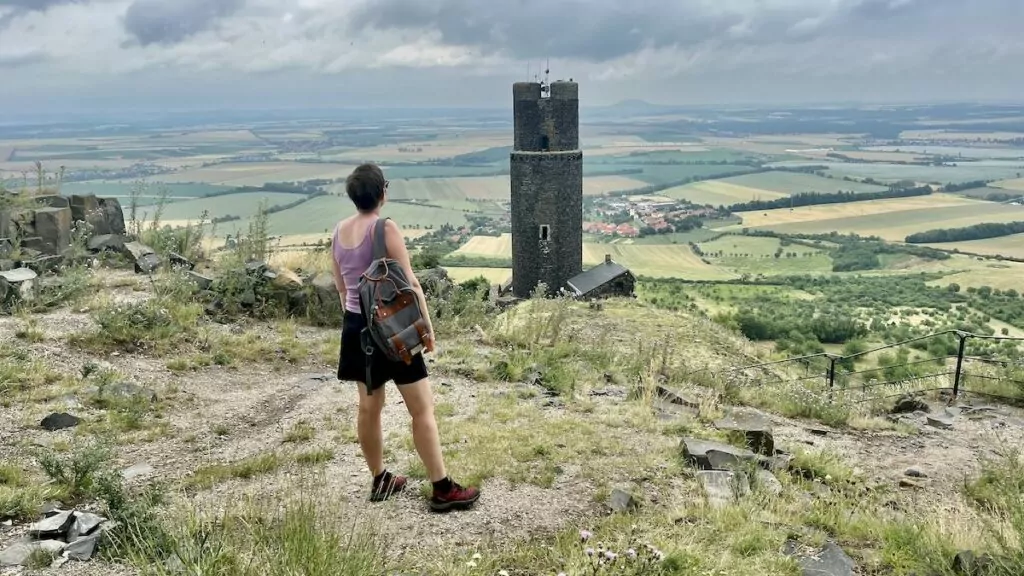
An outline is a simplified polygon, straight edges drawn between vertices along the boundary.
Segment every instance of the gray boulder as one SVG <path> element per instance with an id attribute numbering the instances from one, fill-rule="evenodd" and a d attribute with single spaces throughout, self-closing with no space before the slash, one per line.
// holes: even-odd
<path id="1" fill-rule="evenodd" d="M 728 416 L 713 423 L 717 429 L 744 433 L 747 445 L 753 452 L 767 456 L 773 456 L 775 452 L 774 438 L 771 424 L 767 417 L 757 411 L 735 409 Z"/>

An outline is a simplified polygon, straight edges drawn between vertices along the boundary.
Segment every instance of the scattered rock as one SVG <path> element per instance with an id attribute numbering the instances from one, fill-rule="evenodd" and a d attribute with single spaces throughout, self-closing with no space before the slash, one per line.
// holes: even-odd
<path id="1" fill-rule="evenodd" d="M 930 412 L 930 408 L 926 403 L 919 399 L 908 395 L 898 399 L 891 413 L 896 414 L 900 414 L 911 413 L 920 411 L 925 413 Z"/>
<path id="2" fill-rule="evenodd" d="M 80 423 L 80 419 L 67 413 L 52 413 L 43 419 L 40 424 L 42 428 L 51 432 L 75 427 Z"/>
<path id="3" fill-rule="evenodd" d="M 179 269 L 192 270 L 195 268 L 195 264 L 183 256 L 173 252 L 168 254 L 168 260 L 172 268 Z"/>
<path id="4" fill-rule="evenodd" d="M 209 290 L 213 285 L 214 281 L 213 279 L 190 270 L 186 273 L 186 277 L 197 286 L 198 290 Z"/>
<path id="5" fill-rule="evenodd" d="M 36 538 L 47 539 L 65 536 L 71 528 L 76 519 L 73 511 L 64 511 L 48 517 L 29 526 L 29 533 Z"/>
<path id="6" fill-rule="evenodd" d="M 856 564 L 836 543 L 828 542 L 819 553 L 811 557 L 801 557 L 799 561 L 803 576 L 854 576 Z"/>
<path id="7" fill-rule="evenodd" d="M 750 489 L 747 477 L 743 474 L 728 471 L 714 470 L 701 470 L 696 473 L 698 478 L 703 484 L 708 501 L 711 506 L 716 508 L 725 506 L 733 502 L 738 498 L 750 494 Z"/>
<path id="8" fill-rule="evenodd" d="M 933 427 L 941 429 L 949 429 L 953 428 L 954 422 L 953 418 L 944 414 L 937 414 L 933 415 L 926 416 L 926 421 L 927 425 Z"/>
<path id="9" fill-rule="evenodd" d="M 899 483 L 900 488 L 907 488 L 922 489 L 926 487 L 922 482 L 913 480 L 908 478 L 902 478 Z"/>
<path id="10" fill-rule="evenodd" d="M 714 426 L 721 430 L 742 432 L 746 438 L 747 446 L 755 453 L 770 457 L 775 454 L 774 439 L 771 424 L 767 417 L 760 413 L 755 411 L 736 409 L 728 416 L 715 422 Z"/>
<path id="11" fill-rule="evenodd" d="M 130 480 L 142 476 L 150 475 L 155 471 L 153 467 L 147 463 L 139 463 L 122 471 L 122 475 L 126 480 Z"/>
<path id="12" fill-rule="evenodd" d="M 700 404 L 694 400 L 669 389 L 664 386 L 659 384 L 656 388 L 656 394 L 662 399 L 669 403 L 699 410 Z"/>
<path id="13" fill-rule="evenodd" d="M 757 459 L 756 455 L 751 451 L 731 446 L 723 443 L 693 438 L 683 438 L 680 445 L 684 458 L 693 465 L 702 470 L 714 470 L 715 468 L 709 457 L 709 452 L 714 453 L 713 456 L 718 464 L 722 464 L 728 461 L 752 461 Z"/>
<path id="14" fill-rule="evenodd" d="M 136 260 L 134 268 L 136 273 L 145 274 L 150 274 L 159 269 L 162 264 L 162 259 L 158 254 L 152 253 L 143 256 Z"/>
<path id="15" fill-rule="evenodd" d="M 816 427 L 810 427 L 806 429 L 813 435 L 823 437 L 828 435 L 830 431 L 824 428 Z"/>
<path id="16" fill-rule="evenodd" d="M 620 489 L 614 489 L 611 494 L 610 499 L 610 506 L 613 511 L 618 512 L 623 512 L 636 510 L 639 506 L 639 502 L 629 493 Z"/>
<path id="17" fill-rule="evenodd" d="M 38 274 L 30 268 L 22 267 L 6 271 L 0 271 L 0 305 L 9 302 L 23 301 L 28 302 L 34 300 L 38 286 L 37 282 Z"/>
<path id="18" fill-rule="evenodd" d="M 71 234 L 72 214 L 69 207 L 61 208 L 41 208 L 35 210 L 35 227 L 36 233 L 46 248 L 43 253 L 53 255 L 59 254 L 71 246 Z"/>
<path id="19" fill-rule="evenodd" d="M 64 549 L 64 553 L 66 557 L 72 560 L 83 561 L 88 561 L 93 555 L 102 535 L 101 531 L 96 533 L 80 537 L 68 544 Z"/>
<path id="20" fill-rule="evenodd" d="M 762 490 L 773 496 L 779 496 L 783 491 L 783 487 L 781 483 L 774 474 L 766 470 L 758 470 L 756 478 L 757 486 Z"/>
<path id="21" fill-rule="evenodd" d="M 83 536 L 90 535 L 97 528 L 107 520 L 95 514 L 84 512 L 75 512 L 75 520 L 67 534 L 67 538 L 69 542 L 74 541 Z"/>
<path id="22" fill-rule="evenodd" d="M 905 476 L 916 478 L 927 478 L 927 474 L 915 468 L 908 468 L 905 472 Z"/>
<path id="23" fill-rule="evenodd" d="M 967 576 L 981 576 L 992 563 L 991 557 L 987 555 L 978 555 L 968 549 L 957 553 L 954 557 L 952 565 L 955 574 Z"/>
<path id="24" fill-rule="evenodd" d="M 158 396 L 156 392 L 150 389 L 141 387 L 131 383 L 122 382 L 106 385 L 95 390 L 95 395 L 100 398 L 139 399 L 154 403 L 158 401 Z"/>
<path id="25" fill-rule="evenodd" d="M 87 246 L 90 251 L 95 253 L 98 252 L 108 251 L 121 253 L 125 252 L 125 244 L 127 240 L 125 237 L 117 234 L 104 234 L 94 236 L 89 239 Z"/>
<path id="26" fill-rule="evenodd" d="M 0 566 L 25 566 L 36 552 L 41 550 L 49 553 L 54 556 L 60 553 L 67 545 L 63 542 L 52 540 L 37 541 L 26 540 L 17 542 L 0 552 Z"/>

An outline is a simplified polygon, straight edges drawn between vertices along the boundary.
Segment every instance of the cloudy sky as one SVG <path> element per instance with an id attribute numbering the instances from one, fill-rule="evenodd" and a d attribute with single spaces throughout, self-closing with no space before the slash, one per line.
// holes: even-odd
<path id="1" fill-rule="evenodd" d="M 0 0 L 0 114 L 103 109 L 280 108 L 355 106 L 507 106 L 513 82 L 550 59 L 553 77 L 575 77 L 587 104 L 605 104 L 629 98 L 676 104 L 797 103 L 846 101 L 1011 100 L 1024 96 L 1023 0 Z"/>

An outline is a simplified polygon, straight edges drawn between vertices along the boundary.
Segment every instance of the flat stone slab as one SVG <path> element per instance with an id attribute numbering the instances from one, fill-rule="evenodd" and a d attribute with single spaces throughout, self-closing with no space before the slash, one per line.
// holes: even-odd
<path id="1" fill-rule="evenodd" d="M 70 560 L 85 561 L 89 561 L 95 552 L 103 532 L 98 532 L 93 534 L 76 539 L 65 547 L 64 553 Z"/>
<path id="2" fill-rule="evenodd" d="M 63 551 L 66 546 L 66 543 L 55 540 L 43 540 L 41 541 L 25 541 L 17 542 L 0 552 L 0 566 L 22 566 L 26 565 L 34 553 L 40 550 L 45 551 L 55 556 Z"/>
<path id="3" fill-rule="evenodd" d="M 703 483 L 708 502 L 712 507 L 719 508 L 731 504 L 741 497 L 750 494 L 750 486 L 745 475 L 732 472 L 715 470 L 703 470 L 696 473 L 698 478 Z"/>
<path id="4" fill-rule="evenodd" d="M 656 388 L 656 393 L 658 397 L 669 403 L 694 409 L 699 409 L 700 406 L 698 402 L 693 399 L 672 390 L 660 384 Z"/>
<path id="5" fill-rule="evenodd" d="M 699 469 L 704 470 L 717 470 L 716 465 L 733 467 L 736 462 L 747 462 L 757 460 L 757 456 L 751 451 L 715 441 L 691 438 L 683 438 L 680 445 L 684 458 Z"/>
<path id="6" fill-rule="evenodd" d="M 33 535 L 39 538 L 44 539 L 66 535 L 75 521 L 74 511 L 63 511 L 43 519 L 29 526 L 29 532 Z"/>
<path id="7" fill-rule="evenodd" d="M 630 493 L 620 489 L 614 489 L 611 494 L 609 504 L 612 510 L 619 512 L 626 512 L 635 510 L 639 507 L 639 503 Z"/>
<path id="8" fill-rule="evenodd" d="M 68 542 L 73 541 L 79 537 L 89 535 L 107 519 L 95 514 L 84 512 L 75 512 L 75 520 L 68 533 Z"/>
<path id="9" fill-rule="evenodd" d="M 18 269 L 0 272 L 0 276 L 12 284 L 26 282 L 37 278 L 38 276 L 36 272 L 28 268 L 16 268 Z"/>
<path id="10" fill-rule="evenodd" d="M 954 422 L 954 418 L 946 414 L 934 414 L 926 417 L 926 422 L 929 426 L 941 429 L 949 429 L 953 428 Z"/>
<path id="11" fill-rule="evenodd" d="M 774 474 L 766 470 L 758 470 L 757 475 L 757 485 L 759 489 L 771 495 L 776 496 L 781 495 L 783 491 L 783 486 Z"/>
<path id="12" fill-rule="evenodd" d="M 799 562 L 803 576 L 854 576 L 856 566 L 853 560 L 836 544 L 830 542 L 816 555 L 812 557 L 800 557 Z"/>
<path id="13" fill-rule="evenodd" d="M 153 467 L 147 463 L 139 463 L 122 471 L 122 475 L 126 480 L 130 480 L 142 476 L 150 475 L 155 471 Z"/>
<path id="14" fill-rule="evenodd" d="M 714 426 L 721 430 L 740 432 L 744 434 L 748 447 L 756 453 L 770 456 L 774 454 L 774 439 L 770 420 L 764 415 L 756 411 L 740 410 L 735 410 L 727 416 L 714 422 Z"/>

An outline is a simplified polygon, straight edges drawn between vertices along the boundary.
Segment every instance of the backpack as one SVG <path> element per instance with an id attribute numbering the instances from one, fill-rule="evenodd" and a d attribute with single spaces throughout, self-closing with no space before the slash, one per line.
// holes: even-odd
<path id="1" fill-rule="evenodd" d="M 366 379 L 367 393 L 372 395 L 371 378 L 372 354 L 379 349 L 388 360 L 410 364 L 416 354 L 421 353 L 425 347 L 429 329 L 417 295 L 399 262 L 386 256 L 385 225 L 388 218 L 380 218 L 375 224 L 373 244 L 373 260 L 359 280 L 358 289 L 361 310 L 367 324 L 361 334 L 361 345 L 366 356 Z"/>

